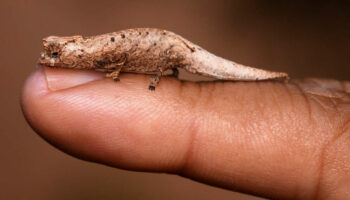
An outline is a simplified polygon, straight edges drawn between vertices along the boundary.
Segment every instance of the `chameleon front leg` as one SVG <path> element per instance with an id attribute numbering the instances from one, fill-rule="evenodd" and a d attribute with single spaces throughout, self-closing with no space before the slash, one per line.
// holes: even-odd
<path id="1" fill-rule="evenodd" d="M 108 78 L 113 78 L 114 81 L 120 81 L 120 79 L 118 78 L 122 68 L 122 66 L 118 66 L 114 71 L 106 74 L 105 76 Z"/>

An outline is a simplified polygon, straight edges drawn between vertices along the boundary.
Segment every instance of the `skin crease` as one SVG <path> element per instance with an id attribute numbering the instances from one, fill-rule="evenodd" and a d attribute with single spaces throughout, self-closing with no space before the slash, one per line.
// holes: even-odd
<path id="1" fill-rule="evenodd" d="M 350 83 L 331 80 L 310 79 L 286 83 L 270 81 L 262 82 L 216 82 L 204 83 L 182 82 L 170 77 L 163 77 L 156 91 L 145 90 L 144 86 L 150 81 L 148 75 L 122 74 L 121 81 L 116 84 L 113 80 L 103 78 L 73 87 L 53 91 L 48 89 L 43 70 L 52 76 L 60 72 L 68 76 L 83 72 L 64 69 L 49 69 L 39 69 L 29 77 L 24 86 L 21 100 L 23 111 L 29 123 L 44 139 L 64 151 L 79 158 L 129 170 L 173 173 L 215 186 L 275 199 L 345 199 L 350 196 Z M 84 72 L 96 74 L 97 72 Z"/>

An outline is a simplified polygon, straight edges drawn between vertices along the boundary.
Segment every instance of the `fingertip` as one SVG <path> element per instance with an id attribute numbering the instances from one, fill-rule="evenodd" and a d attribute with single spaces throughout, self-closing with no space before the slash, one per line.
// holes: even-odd
<path id="1" fill-rule="evenodd" d="M 80 71 L 48 69 L 38 68 L 27 80 L 23 88 L 22 103 L 23 111 L 28 122 L 38 134 L 53 145 L 66 152 L 77 157 L 123 168 L 143 170 L 168 170 L 174 166 L 169 163 L 169 156 L 175 157 L 173 163 L 181 159 L 181 152 L 177 150 L 187 140 L 185 135 L 178 137 L 177 133 L 180 126 L 167 128 L 167 134 L 163 135 L 161 131 L 171 118 L 172 123 L 176 123 L 179 117 L 168 104 L 175 105 L 169 102 L 171 94 L 168 89 L 173 85 L 164 79 L 161 86 L 156 88 L 156 92 L 152 92 L 147 89 L 149 81 L 149 76 L 130 74 L 122 74 L 120 82 L 115 82 L 111 79 L 107 79 L 82 83 L 69 80 L 66 80 L 74 85 L 68 88 L 66 83 L 52 90 L 48 85 L 58 81 L 62 77 L 62 82 L 66 79 L 75 79 L 73 73 L 85 73 Z M 54 77 L 48 80 L 46 76 Z"/>
<path id="2" fill-rule="evenodd" d="M 31 126 L 34 117 L 36 116 L 30 111 L 33 107 L 33 103 L 37 102 L 37 100 L 40 100 L 42 96 L 44 96 L 49 92 L 43 70 L 40 66 L 35 71 L 31 73 L 25 81 L 21 92 L 20 101 L 21 108 L 25 118 Z"/>
<path id="3" fill-rule="evenodd" d="M 51 68 L 45 67 L 43 69 L 47 83 L 48 88 L 52 91 L 55 91 L 73 87 L 87 83 L 104 78 L 104 74 L 102 73 L 91 70 L 67 70 L 56 68 Z"/>
<path id="4" fill-rule="evenodd" d="M 46 79 L 44 73 L 44 71 L 42 67 L 40 67 L 30 74 L 26 80 L 22 89 L 22 97 L 23 97 L 27 98 L 28 96 L 35 95 L 45 94 L 49 92 L 47 85 Z"/>
<path id="5" fill-rule="evenodd" d="M 41 95 L 44 95 L 50 92 L 69 88 L 88 83 L 96 80 L 103 79 L 104 77 L 103 73 L 96 72 L 88 70 L 78 70 L 80 71 L 73 70 L 57 69 L 45 67 L 38 67 L 34 72 L 30 74 L 26 80 L 22 89 L 22 100 L 25 100 L 30 97 L 37 97 Z"/>

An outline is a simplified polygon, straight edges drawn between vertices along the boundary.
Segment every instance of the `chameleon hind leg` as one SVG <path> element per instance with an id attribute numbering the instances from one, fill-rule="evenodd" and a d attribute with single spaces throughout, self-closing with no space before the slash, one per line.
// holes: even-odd
<path id="1" fill-rule="evenodd" d="M 155 74 L 151 76 L 150 81 L 149 90 L 150 90 L 154 91 L 156 86 L 156 84 L 157 86 L 159 82 L 162 75 L 162 72 L 158 71 L 160 72 L 158 72 Z"/>
<path id="2" fill-rule="evenodd" d="M 151 76 L 150 81 L 149 90 L 155 90 L 156 84 L 157 86 L 159 82 L 162 75 L 163 75 L 162 71 L 157 72 L 155 75 L 153 75 Z M 172 68 L 171 71 L 172 69 L 172 74 L 169 75 L 171 76 L 178 77 L 178 75 L 179 73 L 177 68 Z"/>

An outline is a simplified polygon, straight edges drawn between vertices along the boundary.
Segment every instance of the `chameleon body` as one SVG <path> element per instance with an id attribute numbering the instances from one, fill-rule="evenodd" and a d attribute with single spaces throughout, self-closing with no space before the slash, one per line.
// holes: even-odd
<path id="1" fill-rule="evenodd" d="M 262 80 L 288 80 L 288 75 L 285 73 L 269 71 L 250 67 L 239 64 L 214 55 L 176 34 L 165 30 L 146 28 L 139 28 L 137 29 L 131 29 L 89 37 L 77 36 L 64 37 L 50 36 L 43 39 L 43 46 L 44 50 L 39 59 L 39 64 L 50 67 L 77 69 L 90 69 L 105 72 L 106 76 L 118 81 L 120 72 L 128 72 L 152 74 L 149 89 L 154 90 L 164 72 L 170 70 L 174 70 L 182 68 L 191 73 L 198 74 L 222 80 L 253 81 Z"/>

